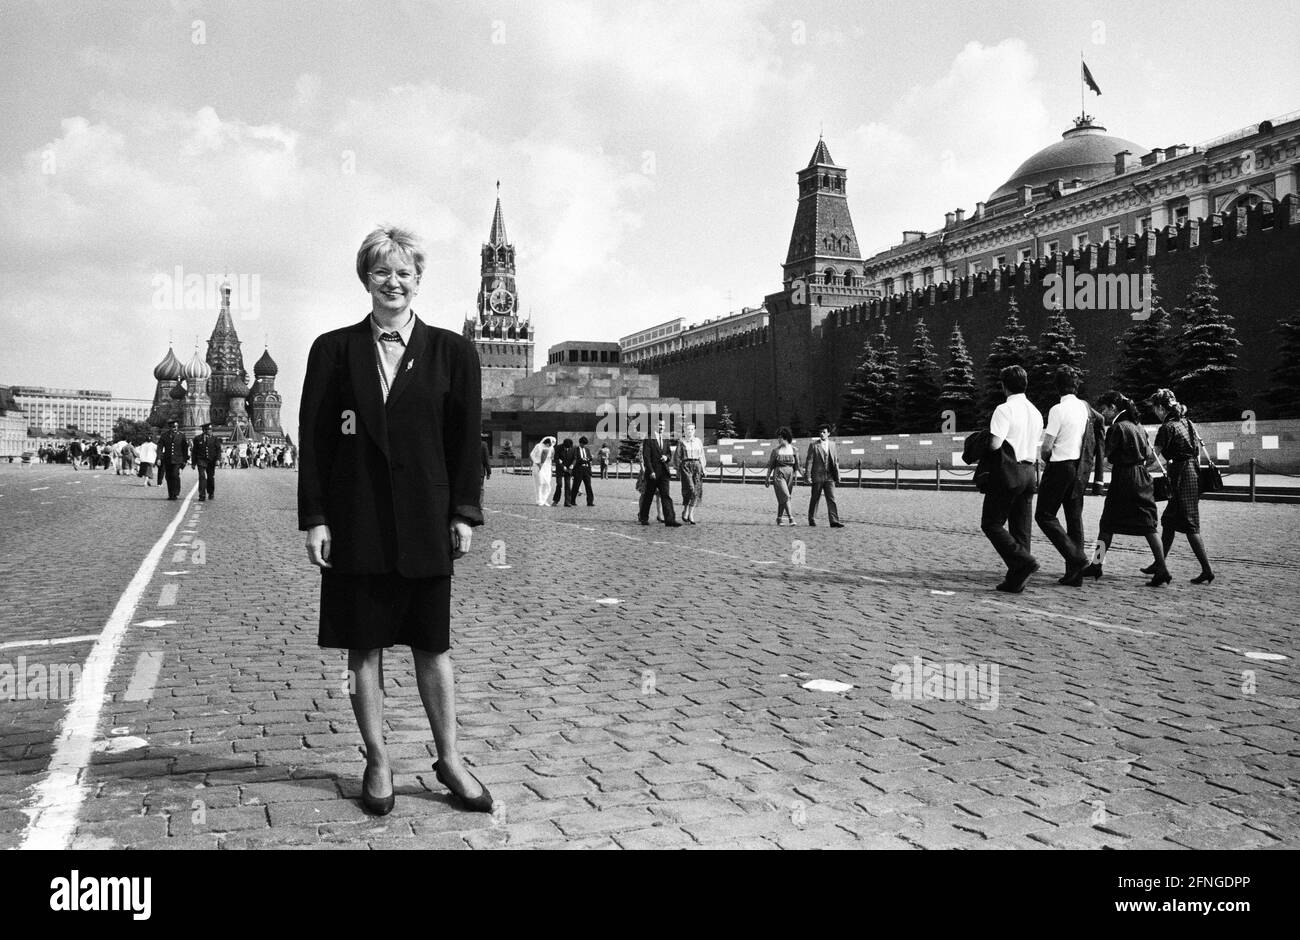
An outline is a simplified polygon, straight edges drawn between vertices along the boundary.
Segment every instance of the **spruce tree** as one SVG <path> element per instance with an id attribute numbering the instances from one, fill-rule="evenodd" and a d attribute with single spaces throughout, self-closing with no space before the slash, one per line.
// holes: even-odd
<path id="1" fill-rule="evenodd" d="M 943 374 L 943 384 L 939 400 L 940 410 L 955 412 L 957 429 L 968 429 L 973 427 L 976 415 L 976 389 L 973 362 L 968 351 L 959 325 L 954 325 L 948 348 L 948 365 Z"/>
<path id="2" fill-rule="evenodd" d="M 1008 294 L 1008 314 L 1001 333 L 990 345 L 990 349 L 984 365 L 984 393 L 980 415 L 980 424 L 985 423 L 997 406 L 1005 400 L 1000 383 L 1000 372 L 1005 366 L 1018 365 L 1027 368 L 1033 353 L 1033 348 L 1019 319 L 1019 306 L 1014 294 Z"/>
<path id="3" fill-rule="evenodd" d="M 938 430 L 940 424 L 939 405 L 940 390 L 939 369 L 935 352 L 924 319 L 918 318 L 915 325 L 913 345 L 907 362 L 903 368 L 899 381 L 900 391 L 898 425 L 900 431 L 915 432 Z"/>
<path id="4" fill-rule="evenodd" d="M 896 406 L 898 385 L 896 350 L 889 341 L 882 321 L 879 333 L 867 339 L 861 360 L 846 384 L 840 422 L 840 431 L 845 434 L 888 433 L 895 431 Z"/>
<path id="5" fill-rule="evenodd" d="M 1240 415 L 1235 380 L 1237 350 L 1240 346 L 1231 316 L 1219 311 L 1217 289 L 1207 264 L 1203 263 L 1183 308 L 1184 328 L 1175 341 L 1174 389 L 1180 401 L 1188 407 L 1194 417 L 1205 421 L 1238 419 Z"/>
<path id="6" fill-rule="evenodd" d="M 1137 402 L 1145 401 L 1156 389 L 1173 385 L 1170 375 L 1170 316 L 1164 308 L 1149 266 L 1143 272 L 1150 277 L 1150 315 L 1147 320 L 1137 321 L 1120 336 L 1117 343 L 1117 363 L 1114 375 L 1116 388 Z"/>
<path id="7" fill-rule="evenodd" d="M 716 426 L 716 431 L 718 439 L 725 438 L 735 438 L 737 434 L 734 420 L 727 406 L 724 404 Z"/>
<path id="8" fill-rule="evenodd" d="M 1028 398 L 1045 416 L 1052 406 L 1058 402 L 1060 397 L 1055 388 L 1055 373 L 1060 366 L 1069 366 L 1075 373 L 1081 386 L 1086 375 L 1082 365 L 1085 350 L 1077 341 L 1074 329 L 1063 309 L 1057 309 L 1052 312 L 1040 337 L 1039 345 L 1030 358 Z"/>
<path id="9" fill-rule="evenodd" d="M 1272 407 L 1274 418 L 1300 418 L 1300 311 L 1287 320 L 1279 320 L 1274 332 L 1278 337 L 1279 363 L 1271 372 L 1272 383 L 1264 398 Z"/>

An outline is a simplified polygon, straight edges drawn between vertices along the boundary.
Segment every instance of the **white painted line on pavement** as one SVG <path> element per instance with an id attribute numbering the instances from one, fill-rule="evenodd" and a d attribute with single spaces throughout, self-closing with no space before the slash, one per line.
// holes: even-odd
<path id="1" fill-rule="evenodd" d="M 37 487 L 31 488 L 31 492 L 41 491 L 50 489 L 50 486 L 43 486 L 41 487 Z"/>
<path id="2" fill-rule="evenodd" d="M 135 625 L 153 628 L 175 624 L 178 621 L 162 619 L 152 619 L 136 623 Z"/>
<path id="3" fill-rule="evenodd" d="M 70 843 L 79 810 L 88 790 L 84 775 L 89 763 L 109 676 L 129 623 L 161 559 L 162 553 L 174 534 L 198 486 L 184 498 L 176 515 L 146 556 L 118 602 L 86 661 L 76 695 L 66 714 L 45 775 L 35 787 L 30 804 L 23 809 L 30 821 L 20 849 L 66 849 Z"/>
<path id="4" fill-rule="evenodd" d="M 99 634 L 91 634 L 60 638 L 39 640 L 0 642 L 0 650 L 23 647 L 40 646 L 54 646 L 96 640 Z"/>
<path id="5" fill-rule="evenodd" d="M 1020 612 L 1053 619 L 1062 619 L 1071 620 L 1091 626 L 1098 629 L 1119 631 L 1146 636 L 1163 636 L 1165 635 L 1154 631 L 1145 631 L 1121 625 L 1107 623 L 1084 617 L 1046 611 L 1034 608 L 1018 607 L 1012 604 L 1004 603 L 991 599 L 984 599 L 984 603 Z"/>
<path id="6" fill-rule="evenodd" d="M 165 654 L 161 651 L 146 651 L 140 655 L 124 696 L 124 701 L 146 701 L 152 698 L 154 689 Z"/>
<path id="7" fill-rule="evenodd" d="M 156 606 L 162 607 L 175 605 L 177 593 L 179 589 L 179 585 L 175 583 L 168 583 L 163 586 L 158 599 Z"/>
<path id="8" fill-rule="evenodd" d="M 169 576 L 174 576 L 183 575 L 189 573 L 188 570 L 171 570 L 163 572 L 163 574 Z"/>

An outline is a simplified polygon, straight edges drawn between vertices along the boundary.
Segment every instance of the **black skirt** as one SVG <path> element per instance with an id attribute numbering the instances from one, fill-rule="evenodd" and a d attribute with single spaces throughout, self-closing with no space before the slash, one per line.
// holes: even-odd
<path id="1" fill-rule="evenodd" d="M 1130 535 L 1146 535 L 1156 532 L 1157 514 L 1153 483 L 1150 473 L 1141 465 L 1113 465 L 1111 479 L 1106 495 L 1100 525 L 1101 532 Z"/>
<path id="2" fill-rule="evenodd" d="M 1169 473 L 1170 498 L 1161 518 L 1162 527 L 1185 534 L 1199 534 L 1199 485 L 1196 458 L 1188 458 L 1180 461 L 1171 461 L 1167 464 Z"/>
<path id="3" fill-rule="evenodd" d="M 450 648 L 450 610 L 451 576 L 408 579 L 396 573 L 374 574 L 342 574 L 322 568 L 320 615 L 318 645 L 327 648 L 363 649 L 387 648 L 400 644 L 431 653 L 444 653 Z"/>

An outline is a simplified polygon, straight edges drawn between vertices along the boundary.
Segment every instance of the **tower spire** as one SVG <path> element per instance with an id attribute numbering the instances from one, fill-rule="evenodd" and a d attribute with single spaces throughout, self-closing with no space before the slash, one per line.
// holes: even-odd
<path id="1" fill-rule="evenodd" d="M 500 181 L 497 181 L 497 196 L 494 215 L 488 241 L 488 246 L 497 247 L 508 245 L 508 241 L 506 233 L 500 196 Z"/>

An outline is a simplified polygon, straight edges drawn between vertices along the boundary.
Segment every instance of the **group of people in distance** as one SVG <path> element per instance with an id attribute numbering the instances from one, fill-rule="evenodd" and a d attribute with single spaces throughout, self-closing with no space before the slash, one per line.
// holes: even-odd
<path id="1" fill-rule="evenodd" d="M 553 437 L 547 436 L 534 447 L 530 455 L 538 505 L 557 505 L 563 497 L 565 507 L 575 506 L 579 488 L 585 488 L 586 506 L 594 506 L 594 496 L 591 483 L 593 456 L 587 436 L 580 436 L 577 446 L 568 438 L 558 445 Z M 595 458 L 600 461 L 602 477 L 605 475 L 609 452 L 608 447 L 602 446 Z"/>
<path id="2" fill-rule="evenodd" d="M 1141 571 L 1152 576 L 1147 586 L 1159 587 L 1173 580 L 1165 561 L 1178 532 L 1185 534 L 1202 569 L 1193 584 L 1210 584 L 1215 578 L 1200 534 L 1198 463 L 1205 446 L 1171 389 L 1159 389 L 1145 402 L 1161 424 L 1154 445 L 1148 440 L 1137 405 L 1120 391 L 1110 390 L 1097 399 L 1095 410 L 1077 395 L 1077 374 L 1064 365 L 1053 375 L 1060 401 L 1050 409 L 1045 429 L 1041 413 L 1026 399 L 1027 375 L 1021 366 L 1004 368 L 999 376 L 1006 400 L 995 409 L 988 429 L 971 436 L 986 439 L 970 448 L 980 458 L 975 477 L 985 480 L 981 528 L 1007 566 L 1007 574 L 996 590 L 1018 594 L 1040 566 L 1030 551 L 1032 524 L 1035 520 L 1065 561 L 1066 571 L 1057 583 L 1078 588 L 1085 577 L 1101 578 L 1106 554 L 1116 534 L 1146 537 L 1154 562 Z M 1102 482 L 1103 455 L 1112 468 L 1095 548 L 1089 557 L 1083 536 L 1082 509 L 1090 475 L 1095 496 Z M 1148 467 L 1154 463 L 1162 469 L 1169 482 L 1168 505 L 1159 520 L 1164 536 L 1157 535 L 1157 508 L 1153 478 Z M 1039 458 L 1046 464 L 1039 483 L 1035 466 Z M 1063 508 L 1067 522 L 1063 529 L 1057 515 Z M 1037 511 L 1032 503 L 1037 491 Z"/>

